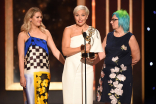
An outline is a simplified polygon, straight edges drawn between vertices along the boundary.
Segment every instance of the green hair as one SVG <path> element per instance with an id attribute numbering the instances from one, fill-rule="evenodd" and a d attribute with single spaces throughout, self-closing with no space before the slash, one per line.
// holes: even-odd
<path id="1" fill-rule="evenodd" d="M 118 10 L 112 14 L 112 18 L 114 14 L 115 16 L 116 14 L 116 18 L 117 16 L 119 23 L 118 21 L 118 25 L 122 27 L 125 33 L 128 31 L 129 31 L 130 18 L 129 15 L 126 10 Z"/>

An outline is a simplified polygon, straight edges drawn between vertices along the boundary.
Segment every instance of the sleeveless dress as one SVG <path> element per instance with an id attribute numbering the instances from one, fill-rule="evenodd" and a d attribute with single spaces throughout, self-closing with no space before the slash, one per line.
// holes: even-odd
<path id="1" fill-rule="evenodd" d="M 40 39 L 41 38 L 31 37 L 29 33 L 28 33 L 30 37 L 29 38 L 25 43 L 25 51 L 24 68 L 24 73 L 26 80 L 26 89 L 25 89 L 27 100 L 25 103 L 26 104 L 48 104 L 48 95 L 50 80 L 49 60 L 49 54 L 46 40 Z"/>
<path id="2" fill-rule="evenodd" d="M 105 46 L 106 57 L 104 63 L 103 68 L 101 71 L 101 76 L 99 80 L 99 84 L 97 90 L 97 101 L 102 102 L 114 104 L 130 104 L 131 100 L 132 88 L 132 68 L 131 64 L 132 64 L 131 50 L 129 45 L 129 41 L 131 37 L 133 34 L 129 32 L 124 35 L 125 36 L 120 37 L 116 37 L 114 36 L 114 32 L 110 32 L 107 36 L 106 47 Z"/>
<path id="3" fill-rule="evenodd" d="M 63 104 L 85 104 L 85 67 L 84 63 L 81 62 L 81 52 L 80 52 L 68 57 L 66 57 L 63 73 L 62 79 L 63 89 Z M 86 64 L 86 86 L 87 92 L 86 90 L 87 98 L 87 104 L 93 104 L 93 81 L 94 77 L 93 70 L 93 66 L 88 64 Z M 103 52 L 103 49 L 101 43 L 101 38 L 99 33 L 98 30 L 95 29 L 95 31 L 94 35 L 92 35 L 91 45 L 91 49 L 90 52 L 96 52 L 94 53 Z M 70 47 L 73 48 L 80 47 L 83 43 L 84 45 L 84 40 L 83 35 L 79 35 L 71 38 L 71 40 Z M 91 26 L 90 25 L 87 31 L 86 32 L 88 36 L 88 33 L 91 28 Z"/>

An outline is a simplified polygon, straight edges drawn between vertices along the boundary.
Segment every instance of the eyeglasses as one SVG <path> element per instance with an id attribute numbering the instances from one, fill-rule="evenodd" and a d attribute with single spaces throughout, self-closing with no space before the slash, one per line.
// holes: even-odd
<path id="1" fill-rule="evenodd" d="M 119 19 L 111 19 L 111 21 L 115 22 L 115 21 Z"/>

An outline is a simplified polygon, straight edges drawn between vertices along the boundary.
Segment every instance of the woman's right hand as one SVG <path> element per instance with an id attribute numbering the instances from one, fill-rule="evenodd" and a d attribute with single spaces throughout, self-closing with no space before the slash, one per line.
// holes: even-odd
<path id="1" fill-rule="evenodd" d="M 91 45 L 90 44 L 86 44 L 86 52 L 89 53 L 91 48 Z M 81 45 L 81 52 L 83 53 L 85 50 L 85 46 L 83 45 Z"/>
<path id="2" fill-rule="evenodd" d="M 23 76 L 21 77 L 20 78 L 20 85 L 25 88 L 26 88 L 26 80 L 24 76 Z"/>

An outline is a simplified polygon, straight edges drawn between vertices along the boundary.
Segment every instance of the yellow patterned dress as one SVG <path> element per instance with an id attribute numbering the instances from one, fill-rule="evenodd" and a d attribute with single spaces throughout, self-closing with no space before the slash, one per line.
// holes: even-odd
<path id="1" fill-rule="evenodd" d="M 31 37 L 29 33 L 28 33 L 30 37 L 29 38 L 25 43 L 25 55 L 24 68 L 24 72 L 26 80 L 26 89 L 25 89 L 27 101 L 26 99 L 25 104 L 48 104 L 48 94 L 50 81 L 50 77 L 49 60 L 49 56 L 47 44 L 46 40 L 40 39 L 41 38 Z"/>

